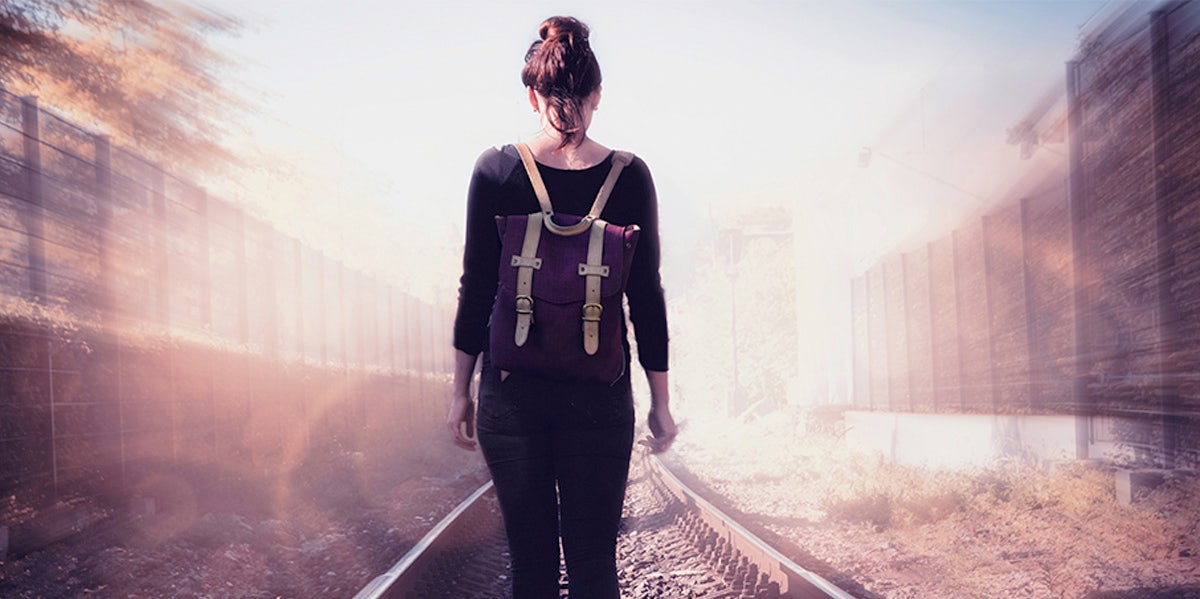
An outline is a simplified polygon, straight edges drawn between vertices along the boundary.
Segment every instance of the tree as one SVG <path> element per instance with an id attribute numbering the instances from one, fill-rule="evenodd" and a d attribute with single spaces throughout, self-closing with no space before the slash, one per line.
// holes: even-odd
<path id="1" fill-rule="evenodd" d="M 697 402 L 721 415 L 738 416 L 751 407 L 779 407 L 786 404 L 789 380 L 796 376 L 797 352 L 797 284 L 790 211 L 784 206 L 771 206 L 756 212 L 746 212 L 721 220 L 725 228 L 710 239 L 712 252 L 701 251 L 695 261 L 695 270 L 685 294 L 672 315 L 672 352 L 677 356 L 671 371 L 679 370 L 679 383 L 689 402 Z"/>
<path id="2" fill-rule="evenodd" d="M 232 116 L 248 108 L 244 99 L 232 92 L 223 73 L 234 61 L 209 44 L 210 35 L 236 33 L 242 24 L 230 16 L 180 3 L 161 4 L 142 0 L 0 0 L 0 85 L 19 95 L 37 95 L 67 116 L 111 137 L 116 144 L 135 149 L 148 158 L 164 162 L 175 172 L 209 172 L 233 158 L 221 142 Z"/>

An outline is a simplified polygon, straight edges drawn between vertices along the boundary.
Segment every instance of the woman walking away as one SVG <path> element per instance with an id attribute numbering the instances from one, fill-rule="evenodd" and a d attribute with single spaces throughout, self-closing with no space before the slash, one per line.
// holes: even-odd
<path id="1" fill-rule="evenodd" d="M 468 190 L 465 250 L 453 340 L 457 350 L 453 401 L 446 423 L 457 445 L 474 450 L 476 434 L 494 481 L 510 549 L 514 599 L 559 598 L 560 541 L 572 599 L 619 598 L 615 549 L 631 455 L 635 419 L 629 371 L 631 358 L 622 298 L 622 288 L 651 395 L 648 423 L 652 434 L 640 442 L 656 452 L 668 450 L 678 430 L 669 409 L 667 320 L 659 270 L 660 256 L 657 199 L 648 166 L 630 153 L 610 150 L 587 135 L 601 96 L 601 70 L 590 48 L 588 27 L 572 17 L 552 17 L 541 24 L 521 74 L 531 108 L 540 116 L 541 132 L 526 143 L 486 150 L 477 161 Z M 481 368 L 477 415 L 471 396 L 471 379 L 478 359 Z"/>

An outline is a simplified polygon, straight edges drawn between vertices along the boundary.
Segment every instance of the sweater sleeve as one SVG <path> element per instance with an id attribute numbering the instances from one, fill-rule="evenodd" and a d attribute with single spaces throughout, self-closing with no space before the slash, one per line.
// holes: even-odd
<path id="1" fill-rule="evenodd" d="M 492 149 L 483 153 L 478 160 L 471 178 L 467 196 L 466 211 L 465 241 L 453 341 L 454 347 L 470 355 L 478 355 L 487 344 L 487 329 L 498 280 L 497 262 L 500 250 L 500 242 L 495 223 L 495 217 L 499 191 L 503 180 L 497 169 L 501 157 L 499 151 Z"/>
<path id="2" fill-rule="evenodd" d="M 669 341 L 665 298 L 660 275 L 661 252 L 656 191 L 648 167 L 639 159 L 633 163 L 632 175 L 636 177 L 636 184 L 644 187 L 646 202 L 642 216 L 638 219 L 641 230 L 626 289 L 629 308 L 629 317 L 634 329 L 639 362 L 646 371 L 667 371 Z"/>

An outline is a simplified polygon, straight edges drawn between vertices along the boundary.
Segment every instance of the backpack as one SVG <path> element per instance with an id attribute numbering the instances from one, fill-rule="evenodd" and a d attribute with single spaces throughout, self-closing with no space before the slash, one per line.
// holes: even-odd
<path id="1" fill-rule="evenodd" d="M 623 375 L 626 363 L 622 331 L 624 289 L 640 229 L 636 224 L 625 226 L 610 224 L 599 217 L 623 168 L 633 160 L 631 152 L 615 151 L 610 170 L 587 216 L 556 215 L 530 150 L 523 144 L 516 145 L 542 211 L 524 215 L 496 216 L 501 245 L 498 286 L 490 321 L 489 346 L 491 364 L 498 369 L 533 374 L 546 379 L 612 383 Z"/>

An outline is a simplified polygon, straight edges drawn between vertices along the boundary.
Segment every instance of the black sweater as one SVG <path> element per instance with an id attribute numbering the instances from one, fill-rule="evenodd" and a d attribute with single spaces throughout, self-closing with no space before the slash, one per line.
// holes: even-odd
<path id="1" fill-rule="evenodd" d="M 458 306 L 454 328 L 454 347 L 474 356 L 487 346 L 487 328 L 497 286 L 499 257 L 501 246 L 494 216 L 528 214 L 541 210 L 515 147 L 510 145 L 500 149 L 493 148 L 484 152 L 477 161 L 468 192 L 465 245 Z M 611 223 L 619 225 L 638 224 L 641 229 L 626 287 L 630 320 L 634 328 L 639 361 L 647 371 L 666 371 L 668 367 L 668 342 L 666 309 L 659 271 L 660 249 L 656 193 L 648 167 L 639 157 L 623 170 L 601 217 Z M 612 154 L 599 164 L 584 170 L 566 170 L 538 165 L 556 213 L 582 215 L 587 213 L 611 166 Z"/>

